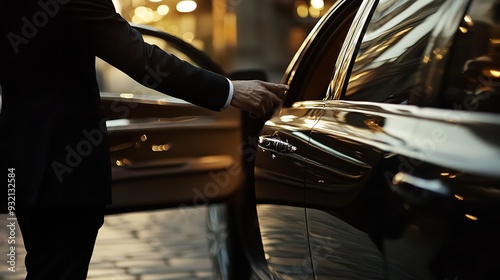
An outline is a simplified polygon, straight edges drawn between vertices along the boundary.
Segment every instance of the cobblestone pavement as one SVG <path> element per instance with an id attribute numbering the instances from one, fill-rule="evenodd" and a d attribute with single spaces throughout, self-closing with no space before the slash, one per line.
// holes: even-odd
<path id="1" fill-rule="evenodd" d="M 164 280 L 213 279 L 212 269 L 208 256 L 208 248 L 205 227 L 206 208 L 190 208 L 162 210 L 112 215 L 106 216 L 105 222 L 99 233 L 90 266 L 87 280 Z M 20 232 L 18 228 L 14 237 L 16 241 L 16 263 L 15 272 L 9 271 L 10 264 L 8 262 L 9 246 L 8 241 L 10 236 L 15 234 L 8 229 L 9 220 L 7 215 L 0 215 L 0 279 L 11 280 L 17 280 L 24 279 L 25 275 L 24 259 L 25 253 Z"/>

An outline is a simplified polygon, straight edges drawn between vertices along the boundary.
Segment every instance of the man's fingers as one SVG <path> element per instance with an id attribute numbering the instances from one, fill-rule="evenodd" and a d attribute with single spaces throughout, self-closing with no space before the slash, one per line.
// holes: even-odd
<path id="1" fill-rule="evenodd" d="M 262 84 L 266 90 L 270 91 L 272 93 L 271 96 L 271 102 L 270 107 L 266 107 L 266 113 L 270 111 L 274 107 L 278 106 L 281 102 L 284 97 L 285 92 L 289 89 L 288 85 L 271 83 L 269 82 L 262 82 Z"/>
<path id="2" fill-rule="evenodd" d="M 288 90 L 288 85 L 282 84 L 278 84 L 267 82 L 262 82 L 265 88 L 269 90 L 269 91 L 276 92 L 280 92 Z"/>
<path id="3" fill-rule="evenodd" d="M 281 103 L 283 96 L 284 98 L 283 94 L 280 94 L 279 96 L 276 94 L 272 94 L 271 97 L 273 105 L 273 107 Z"/>
<path id="4" fill-rule="evenodd" d="M 253 81 L 233 81 L 234 90 L 233 98 L 231 101 L 231 105 L 239 109 L 247 111 L 253 117 L 258 117 L 266 114 L 271 111 L 274 107 L 278 107 L 284 97 L 285 92 L 289 89 L 287 85 L 271 83 L 255 80 Z"/>
<path id="5" fill-rule="evenodd" d="M 278 105 L 285 96 L 285 92 L 289 89 L 288 85 L 271 83 L 267 82 L 263 82 L 263 84 L 265 88 L 273 93 L 273 96 L 271 96 L 272 101 L 274 106 Z"/>
<path id="6" fill-rule="evenodd" d="M 276 90 L 280 92 L 283 92 L 288 91 L 289 87 L 288 85 L 282 84 L 276 84 Z"/>

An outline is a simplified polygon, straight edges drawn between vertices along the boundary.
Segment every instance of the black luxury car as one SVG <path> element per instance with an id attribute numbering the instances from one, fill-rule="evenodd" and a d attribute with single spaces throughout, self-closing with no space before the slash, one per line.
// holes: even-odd
<path id="1" fill-rule="evenodd" d="M 209 205 L 207 228 L 214 265 L 219 279 L 500 279 L 500 87 L 500 0 L 339 0 L 317 24 L 291 62 L 281 81 L 291 86 L 281 107 L 263 118 L 253 119 L 236 110 L 215 113 L 138 88 L 135 92 L 118 94 L 102 93 L 110 119 L 108 123 L 112 145 L 114 203 L 108 211 L 118 212 L 149 208 Z M 219 73 L 225 73 L 207 57 L 171 36 L 143 27 L 136 27 L 174 53 L 171 47 L 180 49 L 191 62 Z M 233 78 L 263 78 L 260 72 L 227 74 Z M 137 85 L 123 85 L 128 89 Z"/>

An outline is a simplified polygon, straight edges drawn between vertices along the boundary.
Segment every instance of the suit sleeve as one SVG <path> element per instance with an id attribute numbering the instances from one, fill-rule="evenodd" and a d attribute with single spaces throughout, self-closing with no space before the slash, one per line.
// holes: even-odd
<path id="1" fill-rule="evenodd" d="M 148 87 L 184 100 L 199 106 L 218 111 L 223 109 L 227 103 L 230 87 L 228 80 L 223 76 L 192 65 L 162 50 L 158 47 L 144 42 L 141 34 L 130 26 L 115 10 L 111 0 L 71 0 L 64 7 L 65 20 L 81 34 L 82 43 L 88 45 L 89 49 L 96 55 L 122 71 L 138 82 Z"/>

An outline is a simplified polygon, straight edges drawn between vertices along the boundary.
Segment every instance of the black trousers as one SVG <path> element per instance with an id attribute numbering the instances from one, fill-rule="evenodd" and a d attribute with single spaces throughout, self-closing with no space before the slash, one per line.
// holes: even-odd
<path id="1" fill-rule="evenodd" d="M 48 207 L 40 208 L 25 208 L 17 209 L 16 215 L 21 231 L 27 253 L 25 260 L 27 271 L 26 280 L 44 280 L 48 279 L 59 280 L 86 280 L 88 269 L 98 231 L 104 221 L 104 205 L 93 205 L 88 207 L 52 208 Z"/>

